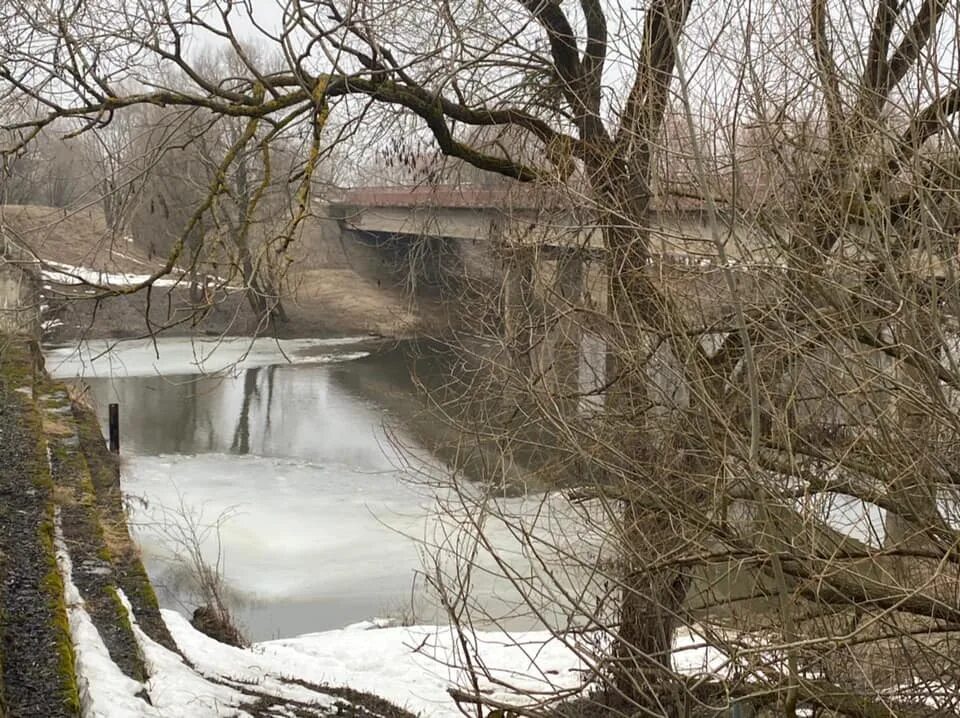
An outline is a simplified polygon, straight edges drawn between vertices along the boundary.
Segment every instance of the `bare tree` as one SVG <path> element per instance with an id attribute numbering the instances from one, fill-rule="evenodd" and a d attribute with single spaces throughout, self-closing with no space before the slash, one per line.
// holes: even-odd
<path id="1" fill-rule="evenodd" d="M 290 157 L 294 149 L 286 139 L 273 137 L 272 141 L 265 142 L 266 132 L 253 130 L 242 118 L 218 117 L 217 122 L 199 136 L 193 148 L 206 167 L 208 177 L 213 180 L 219 175 L 223 190 L 218 202 L 211 207 L 211 214 L 219 232 L 225 234 L 247 292 L 248 300 L 255 315 L 284 323 L 286 316 L 280 296 L 280 267 L 285 270 L 282 260 L 277 267 L 276 253 L 269 250 L 274 230 L 268 217 L 277 209 L 283 209 L 289 204 L 284 179 L 290 176 Z M 205 73 L 211 76 L 243 75 L 246 68 L 239 54 L 231 49 L 230 53 L 218 60 L 210 57 L 206 62 Z M 231 168 L 224 173 L 218 168 L 222 157 L 230 148 L 241 145 Z M 256 49 L 246 48 L 241 52 L 245 57 L 257 59 L 257 66 L 268 68 L 270 63 L 257 57 Z M 252 132 L 254 136 L 245 139 L 243 134 Z"/>
<path id="2" fill-rule="evenodd" d="M 138 171 L 141 158 L 137 156 L 137 114 L 132 112 L 117 118 L 99 132 L 85 133 L 82 138 L 87 142 L 86 153 L 96 170 L 90 173 L 92 179 L 98 179 L 100 186 L 93 191 L 100 198 L 107 228 L 112 234 L 119 234 L 124 231 L 139 184 L 141 175 Z"/>
<path id="3" fill-rule="evenodd" d="M 485 339 L 498 336 L 499 350 L 468 345 L 476 381 L 434 395 L 438 408 L 476 450 L 456 455 L 454 478 L 470 466 L 491 485 L 522 468 L 570 494 L 579 538 L 541 530 L 481 489 L 455 482 L 453 511 L 472 532 L 471 550 L 456 550 L 455 570 L 434 576 L 452 620 L 467 628 L 473 579 L 483 553 L 517 590 L 518 600 L 579 650 L 606 702 L 629 714 L 679 715 L 730 707 L 869 716 L 955 713 L 958 531 L 955 470 L 957 357 L 955 267 L 958 110 L 956 6 L 940 0 L 740 4 L 652 0 L 642 13 L 593 1 L 491 0 L 471 4 L 319 1 L 282 3 L 280 17 L 268 17 L 236 3 L 121 5 L 90 0 L 33 18 L 22 2 L 7 3 L 0 66 L 4 91 L 40 103 L 43 114 L 4 125 L 19 152 L 42 130 L 67 117 L 93 132 L 115 114 L 143 104 L 183 107 L 241 123 L 160 270 L 143 287 L 171 269 L 246 161 L 286 134 L 304 138 L 304 154 L 288 176 L 294 199 L 269 249 L 282 258 L 310 209 L 311 185 L 329 148 L 372 124 L 389 138 L 400 116 L 416 116 L 441 155 L 539 189 L 517 195 L 500 233 L 504 271 L 490 275 L 484 307 L 468 307 Z M 241 63 L 228 74 L 204 69 L 184 50 L 189 38 L 229 44 Z M 486 529 L 497 516 L 539 566 L 529 575 L 512 569 Z M 706 643 L 724 659 L 691 678 L 675 647 L 681 634 Z M 285 59 L 282 69 L 264 65 L 243 49 L 241 23 L 275 44 Z M 138 89 L 122 92 L 118 67 L 130 65 Z M 583 361 L 585 338 L 602 348 L 603 361 Z M 564 623 L 543 614 L 546 603 L 561 607 Z M 519 229 L 535 201 L 534 230 Z M 594 640 L 587 645 L 559 628 L 573 628 Z M 484 130 L 521 140 L 496 144 Z M 459 697 L 484 705 L 479 689 Z M 348 118 L 336 126 L 327 122 L 332 111 Z"/>
<path id="4" fill-rule="evenodd" d="M 64 208 L 79 200 L 90 188 L 91 180 L 85 169 L 87 158 L 79 143 L 65 143 L 53 130 L 39 134 L 30 145 L 5 156 L 2 181 L 6 202 L 13 204 L 33 204 Z M 11 136 L 10 145 L 19 144 Z"/>

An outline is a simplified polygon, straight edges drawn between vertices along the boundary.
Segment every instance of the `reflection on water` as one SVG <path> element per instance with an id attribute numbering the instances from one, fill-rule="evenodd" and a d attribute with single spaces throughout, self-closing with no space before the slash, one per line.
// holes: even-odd
<path id="1" fill-rule="evenodd" d="M 426 499 L 403 481 L 384 428 L 385 413 L 374 396 L 345 388 L 336 369 L 351 364 L 350 378 L 382 388 L 385 375 L 406 376 L 404 356 L 387 352 L 369 364 L 355 361 L 367 355 L 348 343 L 323 340 L 277 343 L 232 342 L 213 353 L 208 342 L 165 340 L 156 347 L 146 342 L 122 342 L 99 358 L 102 347 L 85 348 L 78 356 L 67 349 L 47 352 L 47 367 L 60 376 L 83 373 L 105 429 L 108 404 L 120 404 L 124 490 L 144 501 L 132 501 L 134 525 L 149 571 L 166 606 L 190 610 L 190 588 L 182 566 L 172 560 L 169 526 L 178 511 L 203 512 L 202 523 L 209 523 L 228 510 L 234 514 L 220 529 L 221 546 L 211 534 L 204 547 L 209 560 L 222 552 L 229 592 L 253 640 L 338 627 L 410 604 L 412 585 L 420 562 L 416 545 L 406 536 L 423 534 Z M 195 373 L 201 368 L 223 370 L 217 375 Z M 410 392 L 410 386 L 398 381 L 397 393 Z"/>
<path id="2" fill-rule="evenodd" d="M 120 404 L 122 440 L 125 453 L 144 455 L 216 453 L 299 459 L 316 462 L 339 461 L 372 469 L 389 467 L 383 455 L 383 436 L 380 411 L 370 402 L 361 401 L 337 386 L 329 366 L 301 364 L 253 367 L 227 377 L 157 376 L 86 380 L 99 408 L 115 402 Z"/>

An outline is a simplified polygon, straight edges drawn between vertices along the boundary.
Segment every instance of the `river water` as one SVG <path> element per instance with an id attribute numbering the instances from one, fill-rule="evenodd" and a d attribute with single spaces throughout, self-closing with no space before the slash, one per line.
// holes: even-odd
<path id="1" fill-rule="evenodd" d="M 377 617 L 397 617 L 421 623 L 446 622 L 448 616 L 434 590 L 428 590 L 423 571 L 479 609 L 470 619 L 491 618 L 501 627 L 522 630 L 566 622 L 580 607 L 576 597 L 605 593 L 591 568 L 608 549 L 603 515 L 586 506 L 572 506 L 557 495 L 529 494 L 519 498 L 492 497 L 468 484 L 457 493 L 442 488 L 443 464 L 417 441 L 444 429 L 425 422 L 410 374 L 414 364 L 421 382 L 443 384 L 450 367 L 430 354 L 412 353 L 401 347 L 369 354 L 362 338 L 273 341 L 262 339 L 91 342 L 81 346 L 46 349 L 47 371 L 60 378 L 83 377 L 106 431 L 107 406 L 120 404 L 122 480 L 129 502 L 131 523 L 162 605 L 190 614 L 197 603 L 189 548 L 200 544 L 205 561 L 223 573 L 227 601 L 249 639 L 262 640 L 336 628 Z M 826 506 L 797 508 L 816 512 L 838 530 L 868 543 L 882 535 L 883 517 L 876 509 L 838 494 Z M 582 555 L 586 571 L 571 568 L 571 558 Z M 521 606 L 518 584 L 529 601 Z M 485 541 L 474 540 L 481 526 Z"/>
<path id="2" fill-rule="evenodd" d="M 450 615 L 424 574 L 475 609 L 471 622 L 523 631 L 569 620 L 569 610 L 552 586 L 574 580 L 568 558 L 583 549 L 589 566 L 602 549 L 601 542 L 560 497 L 550 494 L 499 497 L 471 482 L 460 482 L 458 492 L 443 486 L 444 464 L 423 447 L 418 437 L 434 441 L 446 428 L 426 421 L 410 375 L 413 367 L 423 383 L 443 384 L 450 370 L 435 349 L 403 346 L 369 353 L 363 338 L 273 341 L 261 339 L 94 342 L 45 350 L 47 370 L 57 378 L 82 378 L 98 411 L 105 436 L 108 404 L 120 405 L 122 477 L 132 528 L 162 605 L 190 615 L 197 602 L 190 548 L 199 544 L 204 560 L 222 573 L 226 600 L 250 640 L 299 635 L 384 616 L 423 623 L 446 623 Z M 556 545 L 564 555 L 562 572 L 550 571 Z M 484 541 L 475 540 L 482 526 Z"/>
<path id="3" fill-rule="evenodd" d="M 383 386 L 385 373 L 395 375 L 395 394 L 413 393 L 403 382 L 405 359 L 400 351 L 369 361 L 354 340 L 235 340 L 220 342 L 163 338 L 156 343 L 143 341 L 97 342 L 46 351 L 48 370 L 57 377 L 84 377 L 105 428 L 107 404 L 120 403 L 124 488 L 131 500 L 132 523 L 163 604 L 189 612 L 192 608 L 190 573 L 183 560 L 191 525 L 199 536 L 208 562 L 221 565 L 236 616 L 254 640 L 327 629 L 378 616 L 411 613 L 411 600 L 420 613 L 416 620 L 438 619 L 415 576 L 421 565 L 419 539 L 423 537 L 432 499 L 422 488 L 404 479 L 404 457 L 390 443 L 398 438 L 414 449 L 416 444 L 378 401 L 356 387 Z"/>

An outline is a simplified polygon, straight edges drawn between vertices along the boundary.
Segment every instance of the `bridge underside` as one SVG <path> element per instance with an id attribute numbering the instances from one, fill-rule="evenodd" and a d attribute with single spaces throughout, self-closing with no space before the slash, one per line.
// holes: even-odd
<path id="1" fill-rule="evenodd" d="M 447 289 L 455 288 L 464 274 L 464 270 L 457 240 L 441 237 L 419 236 L 376 231 L 349 230 L 343 233 L 356 245 L 351 253 L 355 260 L 360 254 L 362 268 L 378 280 L 407 288 L 417 294 L 441 294 Z"/>
<path id="2" fill-rule="evenodd" d="M 370 254 L 365 263 L 375 270 L 380 280 L 388 279 L 416 287 L 418 291 L 440 291 L 445 288 L 460 288 L 465 280 L 498 282 L 503 280 L 508 265 L 521 261 L 531 263 L 600 263 L 605 255 L 602 249 L 564 246 L 546 243 L 526 246 L 507 246 L 477 239 L 433 235 L 352 229 L 343 233 Z"/>

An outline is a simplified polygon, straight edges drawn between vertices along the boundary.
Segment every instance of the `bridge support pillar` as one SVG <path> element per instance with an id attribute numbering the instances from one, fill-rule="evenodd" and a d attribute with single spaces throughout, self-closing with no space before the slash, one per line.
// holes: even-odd
<path id="1" fill-rule="evenodd" d="M 526 247 L 510 249 L 505 257 L 503 295 L 505 340 L 511 351 L 514 369 L 534 394 L 549 393 L 548 404 L 559 406 L 564 417 L 576 415 L 580 400 L 580 371 L 584 332 L 582 326 L 585 273 L 583 256 L 574 248 L 559 250 L 555 248 L 548 254 Z"/>
<path id="2" fill-rule="evenodd" d="M 531 375 L 536 369 L 531 354 L 534 342 L 533 338 L 537 321 L 534 311 L 534 251 L 527 248 L 511 248 L 506 255 L 504 264 L 503 311 L 507 345 L 510 349 L 513 359 L 514 368 Z"/>
<path id="3" fill-rule="evenodd" d="M 584 288 L 584 261 L 575 248 L 562 252 L 557 258 L 552 291 L 548 294 L 551 298 L 545 345 L 546 351 L 550 353 L 548 370 L 558 403 L 565 417 L 575 416 L 580 402 L 580 361 L 583 338 L 581 322 L 582 316 L 579 311 L 582 307 Z"/>

